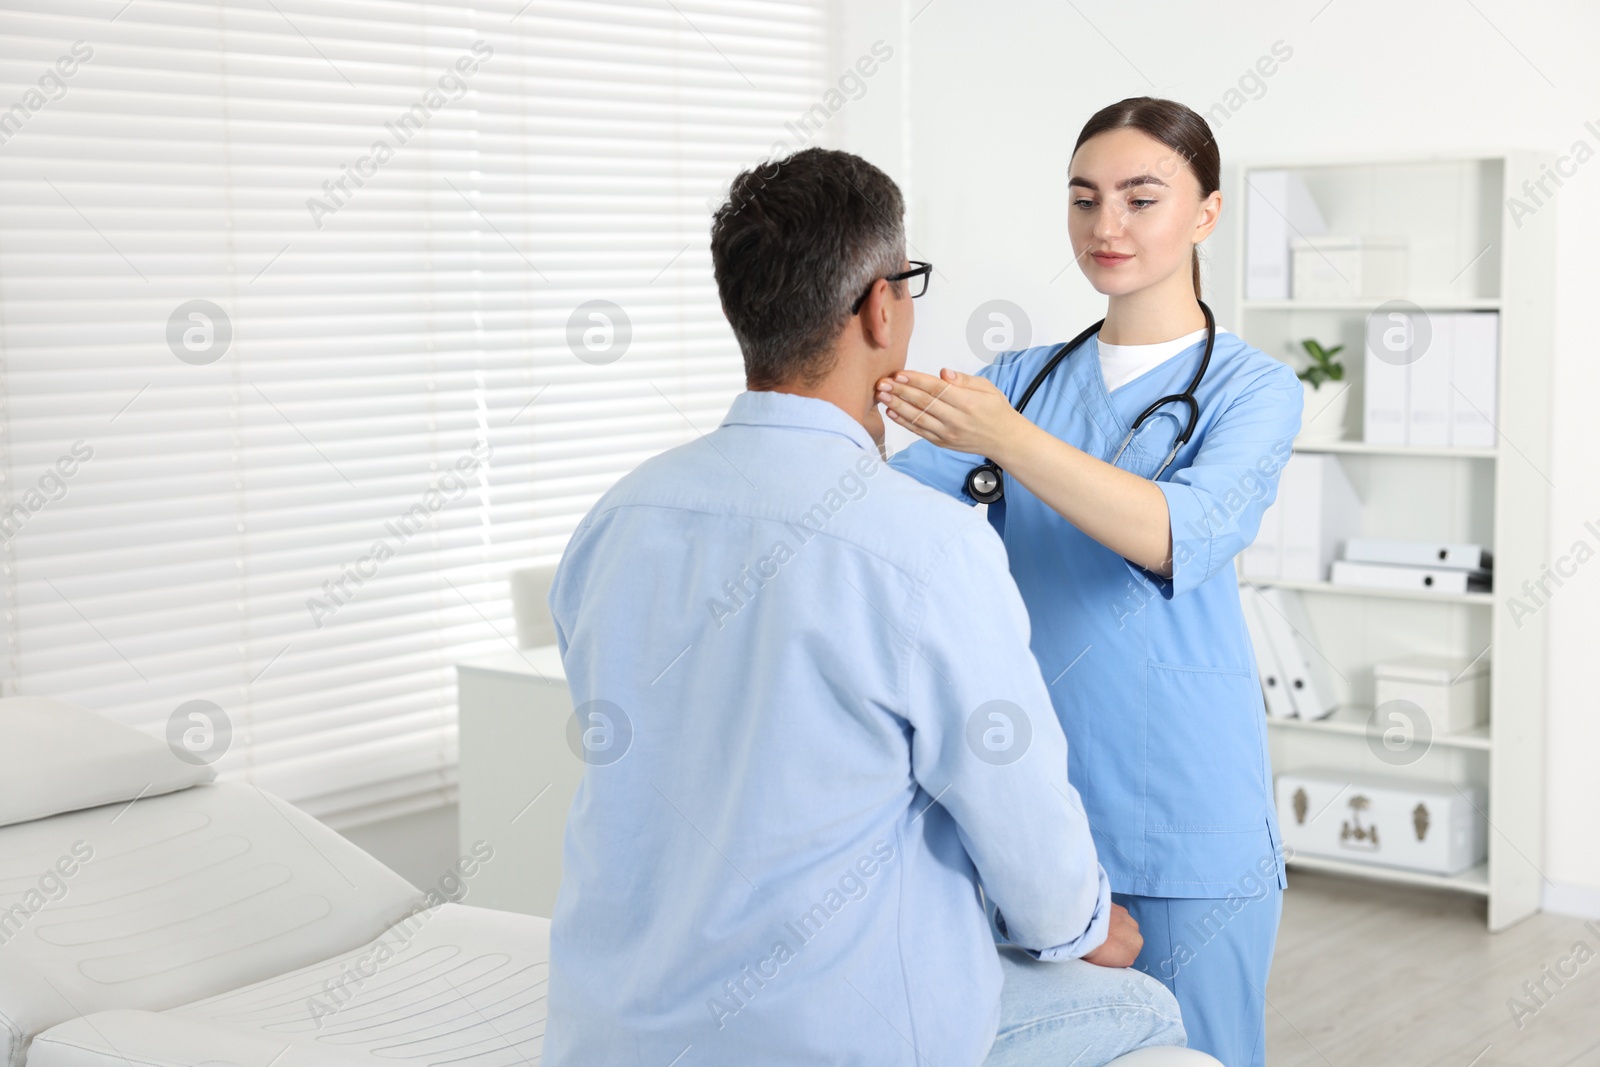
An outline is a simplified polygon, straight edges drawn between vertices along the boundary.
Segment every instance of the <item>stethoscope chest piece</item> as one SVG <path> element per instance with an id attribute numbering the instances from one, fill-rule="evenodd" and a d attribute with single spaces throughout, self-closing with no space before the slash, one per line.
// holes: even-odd
<path id="1" fill-rule="evenodd" d="M 988 505 L 1000 499 L 1003 494 L 1002 475 L 999 467 L 994 462 L 986 462 L 968 471 L 965 484 L 966 493 L 978 503 Z"/>

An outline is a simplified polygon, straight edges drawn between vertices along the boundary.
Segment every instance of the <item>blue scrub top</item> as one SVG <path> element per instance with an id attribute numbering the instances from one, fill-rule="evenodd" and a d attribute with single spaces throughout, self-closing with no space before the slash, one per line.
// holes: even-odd
<path id="1" fill-rule="evenodd" d="M 1000 531 L 1032 624 L 1031 642 L 1068 741 L 1070 778 L 1086 805 L 1098 853 L 1116 892 L 1143 896 L 1220 897 L 1258 893 L 1265 870 L 1286 886 L 1272 789 L 1263 701 L 1255 658 L 1242 615 L 1234 557 L 1254 539 L 1300 426 L 1304 395 L 1293 369 L 1228 333 L 1218 332 L 1208 370 L 1196 393 L 1201 412 L 1196 431 L 1156 482 L 1169 504 L 1174 552 L 1173 578 L 1162 579 L 1088 537 L 1008 475 L 1003 501 L 989 508 L 989 520 Z M 1182 392 L 1200 364 L 1202 341 L 1108 394 L 1094 337 L 1059 364 L 1030 401 L 1026 415 L 1051 434 L 1109 463 L 1137 415 L 1160 396 Z M 981 458 L 919 441 L 892 456 L 891 465 L 969 504 L 964 476 Z M 1148 419 L 1117 465 L 1147 478 L 1155 474 L 1180 432 L 1187 407 L 1173 402 Z M 1014 402 L 1060 344 L 1056 344 L 1003 354 L 981 372 Z"/>

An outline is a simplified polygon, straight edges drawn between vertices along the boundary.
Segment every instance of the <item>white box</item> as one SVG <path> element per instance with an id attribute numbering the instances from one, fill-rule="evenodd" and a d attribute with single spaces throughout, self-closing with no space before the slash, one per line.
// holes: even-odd
<path id="1" fill-rule="evenodd" d="M 1284 847 L 1298 854 L 1447 875 L 1459 874 L 1481 863 L 1486 855 L 1486 791 L 1482 786 L 1417 781 L 1393 776 L 1353 775 L 1333 769 L 1310 768 L 1277 775 L 1275 793 Z"/>
<path id="2" fill-rule="evenodd" d="M 1299 237 L 1294 241 L 1292 274 L 1294 299 L 1298 301 L 1334 301 L 1399 298 L 1406 293 L 1408 278 L 1407 244 L 1403 238 L 1360 236 L 1325 236 L 1314 238 Z"/>
<path id="3" fill-rule="evenodd" d="M 1379 708 L 1392 701 L 1406 700 L 1420 707 L 1434 733 L 1452 733 L 1471 729 L 1487 721 L 1489 689 L 1488 667 L 1482 658 L 1474 662 L 1463 658 L 1441 656 L 1416 656 L 1374 664 L 1375 702 Z"/>

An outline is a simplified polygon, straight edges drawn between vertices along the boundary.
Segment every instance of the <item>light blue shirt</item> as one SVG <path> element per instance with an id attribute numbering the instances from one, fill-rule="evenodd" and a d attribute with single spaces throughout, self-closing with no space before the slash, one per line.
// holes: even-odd
<path id="1" fill-rule="evenodd" d="M 576 714 L 569 736 L 589 763 L 569 814 L 552 933 L 546 1061 L 550 1066 L 712 1064 L 977 1065 L 996 1036 L 1002 973 L 978 893 L 980 881 L 1014 942 L 1049 960 L 1075 957 L 1099 947 L 1108 932 L 1110 888 L 1067 771 L 1067 746 L 1029 642 L 1029 622 L 996 533 L 973 511 L 884 465 L 864 427 L 825 400 L 772 392 L 743 392 L 715 432 L 649 460 L 616 484 L 577 527 L 549 596 Z"/>
<path id="2" fill-rule="evenodd" d="M 1257 664 L 1242 613 L 1234 559 L 1255 537 L 1300 427 L 1303 392 L 1292 368 L 1228 333 L 1218 332 L 1208 371 L 1196 392 L 1201 414 L 1194 434 L 1155 483 L 1167 501 L 1175 557 L 1170 579 L 1143 569 L 1086 535 L 1008 475 L 1002 502 L 988 508 L 988 518 L 1003 534 L 1011 571 L 1030 612 L 1032 644 L 1071 747 L 1071 777 L 1086 805 L 1101 858 L 1118 893 L 1164 897 L 1249 896 L 1263 882 L 1286 885 Z M 1113 391 L 1106 390 L 1095 337 L 1057 366 L 1024 412 L 1038 427 L 1092 455 L 1111 462 L 1133 422 L 1149 405 L 1188 386 L 1204 351 L 1200 342 Z M 964 476 L 981 458 L 917 442 L 892 456 L 892 466 L 966 503 Z M 1117 463 L 1127 471 L 1153 478 L 1175 441 L 1187 410 L 1174 402 L 1152 415 Z M 1004 354 L 983 371 L 1014 403 L 1059 344 Z"/>

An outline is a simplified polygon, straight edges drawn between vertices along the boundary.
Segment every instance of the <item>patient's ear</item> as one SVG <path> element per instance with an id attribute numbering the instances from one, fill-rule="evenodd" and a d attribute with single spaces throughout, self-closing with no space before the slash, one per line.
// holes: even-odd
<path id="1" fill-rule="evenodd" d="M 889 282 L 881 277 L 874 284 L 861 309 L 860 315 L 865 338 L 872 347 L 882 349 L 891 348 L 894 340 L 894 318 L 897 312 L 896 301 Z"/>

